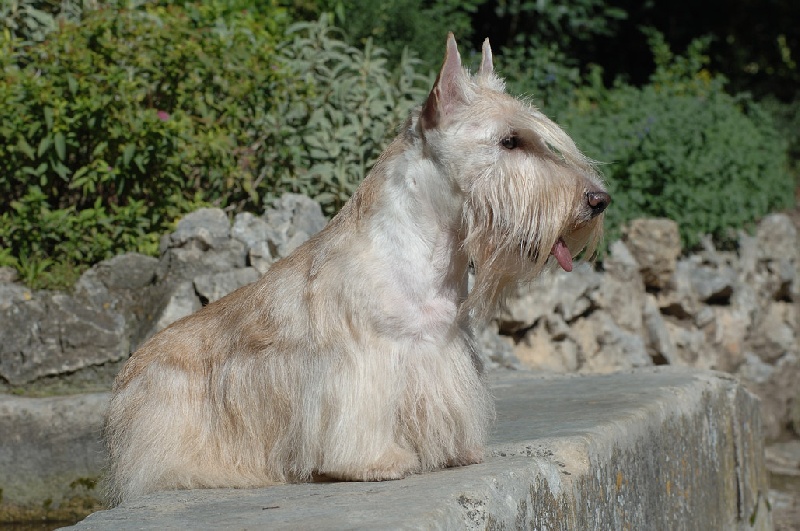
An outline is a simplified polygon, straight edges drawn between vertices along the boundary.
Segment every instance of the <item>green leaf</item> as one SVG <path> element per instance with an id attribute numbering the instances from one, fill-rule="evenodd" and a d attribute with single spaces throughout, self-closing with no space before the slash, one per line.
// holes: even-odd
<path id="1" fill-rule="evenodd" d="M 136 151 L 136 146 L 133 144 L 127 144 L 123 150 L 122 158 L 123 166 L 128 167 L 132 158 Z"/>
<path id="2" fill-rule="evenodd" d="M 74 97 L 77 92 L 78 92 L 78 84 L 76 79 L 71 74 L 67 74 L 67 79 L 68 85 L 70 92 Z"/>
<path id="3" fill-rule="evenodd" d="M 49 132 L 53 129 L 54 117 L 53 109 L 50 107 L 45 107 L 43 111 L 45 120 L 46 126 Z"/>
<path id="4" fill-rule="evenodd" d="M 41 140 L 38 147 L 37 152 L 37 156 L 40 157 L 45 153 L 50 146 L 52 142 L 52 138 L 49 136 L 44 136 Z"/>
<path id="5" fill-rule="evenodd" d="M 65 139 L 63 133 L 59 131 L 55 133 L 53 137 L 53 141 L 58 158 L 63 162 L 66 158 L 66 144 Z"/>
<path id="6" fill-rule="evenodd" d="M 24 153 L 31 160 L 35 159 L 35 154 L 33 148 L 30 146 L 25 138 L 21 136 L 19 136 L 17 145 L 18 149 Z"/>

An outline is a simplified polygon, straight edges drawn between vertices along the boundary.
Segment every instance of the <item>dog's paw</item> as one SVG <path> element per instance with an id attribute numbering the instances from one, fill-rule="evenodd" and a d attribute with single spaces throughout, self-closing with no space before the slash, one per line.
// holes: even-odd
<path id="1" fill-rule="evenodd" d="M 399 446 L 395 445 L 384 453 L 377 461 L 366 463 L 362 466 L 353 465 L 341 470 L 327 470 L 323 472 L 325 476 L 347 481 L 380 481 L 401 479 L 409 475 L 420 471 L 420 461 L 416 454 Z"/>
<path id="2" fill-rule="evenodd" d="M 451 467 L 455 467 L 481 463 L 484 459 L 484 452 L 483 448 L 472 448 L 474 449 L 464 450 L 463 452 L 447 461 L 446 466 Z"/>

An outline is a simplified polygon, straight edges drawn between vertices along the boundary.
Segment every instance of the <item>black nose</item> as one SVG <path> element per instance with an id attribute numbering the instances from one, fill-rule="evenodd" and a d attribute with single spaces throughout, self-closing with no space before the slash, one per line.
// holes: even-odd
<path id="1" fill-rule="evenodd" d="M 602 213 L 607 207 L 611 201 L 609 194 L 605 192 L 587 192 L 587 202 L 592 211 L 592 218 Z"/>

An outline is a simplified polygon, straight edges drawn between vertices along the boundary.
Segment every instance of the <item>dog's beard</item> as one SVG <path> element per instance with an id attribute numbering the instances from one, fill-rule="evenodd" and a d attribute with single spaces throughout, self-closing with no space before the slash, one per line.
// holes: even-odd
<path id="1" fill-rule="evenodd" d="M 567 271 L 572 271 L 572 258 L 582 251 L 587 258 L 593 255 L 602 234 L 602 215 L 583 221 L 577 226 L 579 215 L 586 208 L 584 194 L 571 183 L 561 187 L 551 185 L 544 196 L 537 196 L 536 191 L 515 189 L 514 180 L 508 180 L 505 187 L 496 185 L 486 190 L 477 182 L 465 205 L 463 213 L 464 248 L 475 271 L 473 286 L 462 308 L 480 322 L 490 319 L 497 307 L 518 284 L 532 281 L 545 270 L 560 267 Z"/>

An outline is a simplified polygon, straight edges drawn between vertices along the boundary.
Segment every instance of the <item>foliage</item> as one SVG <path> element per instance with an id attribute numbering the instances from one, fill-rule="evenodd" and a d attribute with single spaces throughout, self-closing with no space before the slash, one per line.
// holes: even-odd
<path id="1" fill-rule="evenodd" d="M 84 11 L 96 7 L 97 2 L 93 0 L 84 0 L 75 2 L 59 0 L 4 0 L 0 5 L 0 26 L 6 34 L 7 38 L 12 38 L 23 43 L 31 43 L 44 41 L 48 34 L 57 30 L 60 23 L 74 23 L 79 21 Z"/>
<path id="2" fill-rule="evenodd" d="M 774 97 L 770 96 L 759 101 L 760 106 L 769 112 L 772 116 L 781 135 L 786 141 L 788 145 L 788 154 L 792 171 L 795 176 L 798 190 L 800 190 L 800 99 L 791 102 L 785 103 Z"/>
<path id="3" fill-rule="evenodd" d="M 679 223 L 685 247 L 695 245 L 702 234 L 711 234 L 721 242 L 731 241 L 731 229 L 742 228 L 774 209 L 784 207 L 792 197 L 793 182 L 787 171 L 785 145 L 768 114 L 749 98 L 728 96 L 724 91 L 724 79 L 712 76 L 705 70 L 704 43 L 698 42 L 689 47 L 687 57 L 674 57 L 660 35 L 654 33 L 650 38 L 657 65 L 651 83 L 641 88 L 620 84 L 604 93 L 593 105 L 576 105 L 564 118 L 565 127 L 590 157 L 610 163 L 604 167 L 614 201 L 608 212 L 610 239 L 614 238 L 622 223 L 639 216 L 668 217 Z"/>
<path id="4" fill-rule="evenodd" d="M 472 33 L 471 18 L 485 0 L 438 0 L 433 2 L 421 0 L 385 0 L 378 2 L 371 0 L 324 0 L 308 6 L 308 16 L 315 18 L 326 12 L 331 13 L 335 24 L 344 29 L 347 42 L 361 48 L 370 40 L 381 43 L 388 53 L 386 57 L 391 63 L 398 63 L 407 47 L 420 59 L 423 70 L 437 70 L 441 63 L 447 32 L 453 31 L 460 43 L 469 43 Z"/>
<path id="5" fill-rule="evenodd" d="M 497 17 L 507 25 L 507 40 L 504 44 L 508 46 L 536 46 L 546 43 L 556 44 L 560 50 L 567 50 L 577 41 L 591 41 L 601 36 L 612 35 L 618 22 L 627 19 L 627 11 L 605 0 L 569 0 L 543 1 L 509 0 L 496 4 L 495 10 Z"/>
<path id="6" fill-rule="evenodd" d="M 597 66 L 581 63 L 579 56 L 591 55 L 587 51 L 597 39 L 613 34 L 617 25 L 627 17 L 627 12 L 603 0 L 590 0 L 542 2 L 512 1 L 498 3 L 495 8 L 496 26 L 504 28 L 492 39 L 502 58 L 501 69 L 511 93 L 532 96 L 548 115 L 557 118 L 581 96 L 576 93 L 580 90 L 595 89 L 597 84 L 602 86 L 601 71 Z"/>
<path id="7" fill-rule="evenodd" d="M 277 42 L 265 23 L 243 12 L 222 20 L 214 3 L 183 8 L 150 6 L 134 10 L 96 10 L 86 14 L 80 24 L 65 23 L 40 44 L 3 41 L 2 67 L 5 75 L 0 90 L 0 136 L 9 140 L 0 147 L 0 194 L 9 200 L 0 209 L 0 241 L 6 250 L 0 258 L 24 271 L 41 272 L 50 261 L 57 264 L 87 265 L 124 250 L 154 251 L 157 234 L 194 205 L 215 198 L 253 192 L 252 177 L 243 166 L 237 150 L 255 135 L 247 124 L 253 111 L 268 108 L 269 88 L 281 84 L 268 59 Z"/>
<path id="8" fill-rule="evenodd" d="M 405 55 L 398 69 L 389 70 L 384 51 L 368 43 L 363 51 L 340 42 L 325 21 L 294 26 L 288 30 L 291 41 L 282 44 L 285 22 L 279 10 L 268 19 L 254 11 L 230 10 L 231 1 L 179 5 L 147 5 L 138 9 L 100 9 L 83 14 L 80 24 L 64 23 L 42 43 L 3 40 L 0 63 L 5 75 L 0 85 L 0 136 L 9 140 L 0 146 L 0 194 L 8 200 L 0 206 L 0 265 L 14 265 L 28 281 L 41 285 L 68 284 L 86 266 L 122 251 L 156 252 L 158 238 L 179 216 L 201 204 L 254 210 L 286 189 L 305 193 L 319 200 L 329 214 L 343 204 L 380 152 L 393 127 L 423 93 L 413 60 Z"/>
<path id="9" fill-rule="evenodd" d="M 267 200 L 272 199 L 287 190 L 305 194 L 320 202 L 328 215 L 337 211 L 355 190 L 411 108 L 426 96 L 429 80 L 414 71 L 418 61 L 404 52 L 397 67 L 391 71 L 387 63 L 386 51 L 372 45 L 368 39 L 363 50 L 349 45 L 334 37 L 337 31 L 329 26 L 323 16 L 318 23 L 297 23 L 288 31 L 294 38 L 281 52 L 291 70 L 305 75 L 310 88 L 304 93 L 288 93 L 283 101 L 276 102 L 276 110 L 261 129 L 277 128 L 283 152 L 285 167 L 265 166 L 276 172 L 269 181 L 271 185 L 267 190 Z"/>

